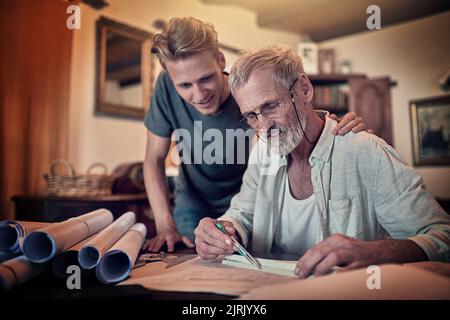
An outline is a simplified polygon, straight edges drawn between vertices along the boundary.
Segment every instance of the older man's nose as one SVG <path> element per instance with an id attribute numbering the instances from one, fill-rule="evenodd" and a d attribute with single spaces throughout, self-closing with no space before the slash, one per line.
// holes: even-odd
<path id="1" fill-rule="evenodd" d="M 265 117 L 261 114 L 259 114 L 258 117 L 258 129 L 263 132 L 267 132 L 274 124 L 274 121 Z"/>

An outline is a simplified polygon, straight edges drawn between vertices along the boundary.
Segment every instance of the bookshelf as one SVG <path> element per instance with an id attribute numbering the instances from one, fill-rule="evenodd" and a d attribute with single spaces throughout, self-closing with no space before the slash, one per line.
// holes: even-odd
<path id="1" fill-rule="evenodd" d="M 318 75 L 310 75 L 309 78 L 314 88 L 314 98 L 313 105 L 315 109 L 326 110 L 339 116 L 341 116 L 351 111 L 364 118 L 367 128 L 374 130 L 375 134 L 382 138 L 391 145 L 393 145 L 392 134 L 391 98 L 390 93 L 391 87 L 397 84 L 388 77 L 370 79 L 364 74 L 320 74 Z"/>

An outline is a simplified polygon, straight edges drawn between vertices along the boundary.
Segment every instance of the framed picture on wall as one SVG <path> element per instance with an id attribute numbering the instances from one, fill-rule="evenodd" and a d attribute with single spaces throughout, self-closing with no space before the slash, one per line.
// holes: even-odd
<path id="1" fill-rule="evenodd" d="M 298 44 L 298 52 L 302 59 L 303 65 L 304 70 L 306 74 L 310 75 L 311 74 L 318 74 L 318 46 L 316 43 L 310 42 L 303 42 Z"/>
<path id="2" fill-rule="evenodd" d="M 450 95 L 434 97 L 410 101 L 411 126 L 412 130 L 413 153 L 414 165 L 419 166 L 442 165 L 450 165 Z"/>
<path id="3" fill-rule="evenodd" d="M 154 78 L 154 57 L 150 53 L 153 34 L 101 16 L 97 21 L 96 48 L 96 100 L 95 115 L 105 115 L 124 118 L 143 119 L 147 110 L 153 88 Z"/>
<path id="4" fill-rule="evenodd" d="M 319 49 L 318 57 L 319 61 L 319 73 L 322 74 L 332 74 L 336 72 L 335 67 L 335 51 L 332 47 L 327 49 Z"/>

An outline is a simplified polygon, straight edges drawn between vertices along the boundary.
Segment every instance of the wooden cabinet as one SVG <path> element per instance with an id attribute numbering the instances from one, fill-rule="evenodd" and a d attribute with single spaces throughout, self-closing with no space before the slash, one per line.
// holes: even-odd
<path id="1" fill-rule="evenodd" d="M 343 115 L 351 110 L 363 118 L 368 128 L 373 130 L 375 134 L 383 139 L 391 145 L 393 145 L 392 132 L 392 123 L 391 100 L 390 87 L 396 84 L 388 77 L 384 78 L 370 79 L 363 74 L 351 74 L 347 75 L 335 74 L 328 74 L 324 75 L 311 75 L 309 77 L 314 87 L 314 101 L 313 105 L 316 109 L 327 110 L 338 115 Z"/>

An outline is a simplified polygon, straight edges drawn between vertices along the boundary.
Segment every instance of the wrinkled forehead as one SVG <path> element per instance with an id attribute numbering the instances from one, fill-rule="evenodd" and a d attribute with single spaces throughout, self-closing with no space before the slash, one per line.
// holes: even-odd
<path id="1" fill-rule="evenodd" d="M 251 73 L 247 81 L 234 89 L 234 96 L 240 108 L 242 113 L 250 112 L 259 110 L 261 106 L 270 102 L 279 101 L 282 97 L 282 89 L 275 81 L 273 77 L 273 72 L 270 70 L 259 70 Z"/>

